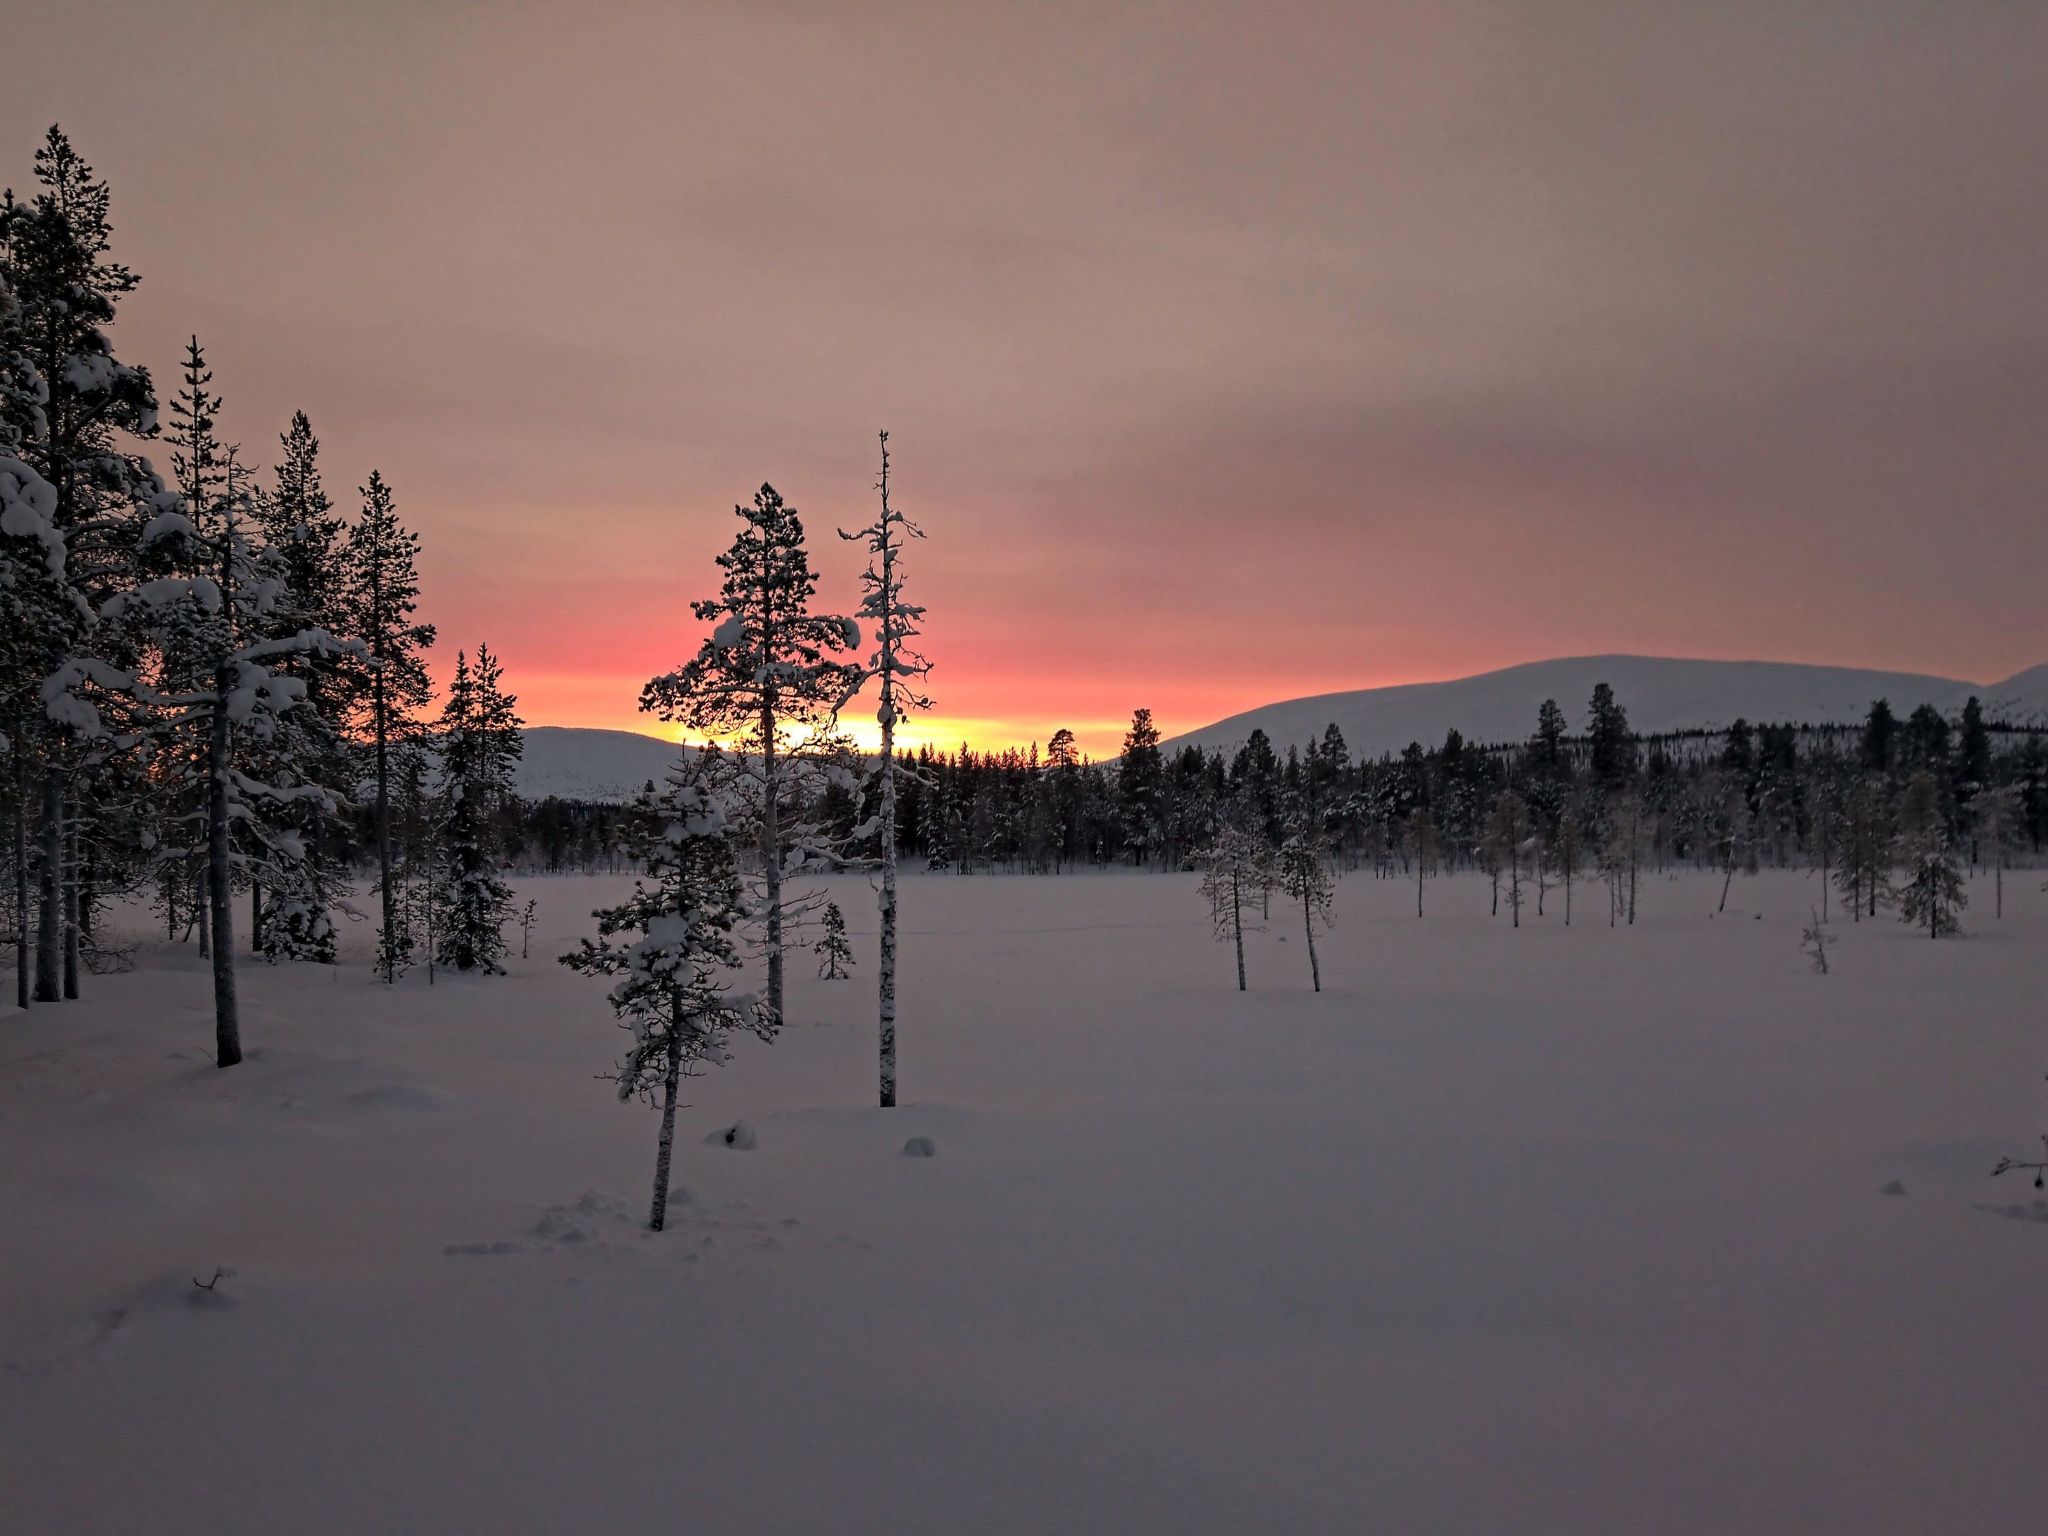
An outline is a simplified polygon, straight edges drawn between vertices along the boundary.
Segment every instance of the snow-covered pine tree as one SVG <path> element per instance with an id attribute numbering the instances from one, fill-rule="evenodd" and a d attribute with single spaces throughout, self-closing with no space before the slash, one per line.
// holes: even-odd
<path id="1" fill-rule="evenodd" d="M 17 1007 L 30 1006 L 32 965 L 29 828 L 33 747 L 30 731 L 37 726 L 42 709 L 38 692 L 51 634 L 69 626 L 60 615 L 71 599 L 65 576 L 65 541 L 54 525 L 55 490 L 35 469 L 6 450 L 15 445 L 0 436 L 0 712 L 0 747 L 8 762 Z M 0 287 L 0 324 L 4 324 L 7 292 Z"/>
<path id="2" fill-rule="evenodd" d="M 410 957 L 405 943 L 410 927 L 401 925 L 392 833 L 393 786 L 408 766 L 404 759 L 419 750 L 418 712 L 432 697 L 422 653 L 434 644 L 435 627 L 415 621 L 420 586 L 416 570 L 420 539 L 399 522 L 389 486 L 375 470 L 362 490 L 362 515 L 349 532 L 345 547 L 340 608 L 348 618 L 348 633 L 363 642 L 365 659 L 354 697 L 360 700 L 355 726 L 370 743 L 381 912 L 377 967 L 390 984 Z"/>
<path id="3" fill-rule="evenodd" d="M 828 902 L 824 909 L 822 921 L 823 935 L 812 949 L 820 958 L 818 975 L 823 979 L 846 979 L 854 963 L 853 951 L 848 940 L 844 915 L 836 902 Z M 885 1100 L 882 1107 L 891 1107 L 892 1100 Z"/>
<path id="4" fill-rule="evenodd" d="M 897 1094 L 897 773 L 894 729 L 905 712 L 928 709 L 931 703 L 916 687 L 930 671 L 930 664 L 914 646 L 926 610 L 903 599 L 901 562 L 904 543 L 923 537 L 922 531 L 890 503 L 890 459 L 887 430 L 880 433 L 879 510 L 875 522 L 856 532 L 841 531 L 840 538 L 862 542 L 870 559 L 861 579 L 863 597 L 857 614 L 873 627 L 877 645 L 864 670 L 881 685 L 876 716 L 881 730 L 879 805 L 877 819 L 880 872 L 879 886 L 878 1041 L 880 1107 L 894 1107 Z"/>
<path id="5" fill-rule="evenodd" d="M 1906 878 L 1897 893 L 1900 920 L 1925 927 L 1931 939 L 1960 933 L 1960 911 L 1969 904 L 1959 863 L 1942 811 L 1938 787 L 1932 774 L 1925 769 L 1914 772 L 1901 795 L 1898 824 Z"/>
<path id="6" fill-rule="evenodd" d="M 500 873 L 493 819 L 513 794 L 513 770 L 523 751 L 522 722 L 515 712 L 516 698 L 504 692 L 498 660 L 480 643 L 473 668 L 460 651 L 438 728 L 445 812 L 439 841 L 442 855 L 433 885 L 437 960 L 457 970 L 501 974 L 505 943 L 502 926 L 514 916 L 513 894 Z"/>
<path id="7" fill-rule="evenodd" d="M 1272 885 L 1271 850 L 1263 838 L 1234 824 L 1223 827 L 1199 857 L 1203 873 L 1200 887 L 1209 909 L 1215 939 L 1234 942 L 1239 991 L 1247 990 L 1243 935 L 1247 926 L 1246 911 L 1255 904 L 1262 906 Z"/>
<path id="8" fill-rule="evenodd" d="M 284 585 L 269 628 L 280 637 L 308 629 L 346 634 L 350 617 L 344 603 L 346 521 L 333 511 L 318 468 L 319 443 L 304 412 L 298 412 L 281 438 L 272 491 L 255 499 L 253 513 Z M 279 667 L 305 683 L 307 707 L 281 720 L 276 745 L 279 776 L 324 786 L 340 801 L 354 791 L 359 757 L 340 726 L 354 714 L 353 686 L 362 672 L 307 653 L 286 658 Z M 333 851 L 340 829 L 308 799 L 297 830 L 305 849 L 297 888 L 271 891 L 272 909 L 265 919 L 260 903 L 264 887 L 252 886 L 252 938 L 265 956 L 331 962 L 336 958 L 332 913 L 343 894 Z"/>
<path id="9" fill-rule="evenodd" d="M 185 514 L 183 500 L 170 494 L 139 535 L 140 556 L 166 564 L 172 573 L 147 578 L 102 605 L 101 616 L 121 647 L 140 658 L 131 671 L 91 656 L 71 657 L 53 673 L 44 690 L 50 716 L 84 739 L 108 739 L 107 710 L 129 700 L 150 712 L 145 730 L 115 739 L 127 746 L 139 735 L 196 741 L 204 802 L 205 881 L 215 999 L 217 1065 L 224 1068 L 242 1060 L 233 942 L 232 896 L 238 877 L 288 886 L 300 850 L 291 836 L 278 837 L 279 811 L 302 799 L 328 800 L 320 787 L 272 785 L 250 771 L 262 748 L 276 737 L 280 717 L 304 706 L 304 684 L 278 671 L 279 658 L 308 651 L 332 653 L 345 646 L 318 629 L 280 638 L 261 635 L 279 584 L 249 535 L 244 495 L 231 476 L 209 511 L 210 535 Z"/>
<path id="10" fill-rule="evenodd" d="M 1314 991 L 1320 993 L 1320 968 L 1314 941 L 1319 927 L 1327 930 L 1334 890 L 1323 848 L 1320 831 L 1313 823 L 1303 822 L 1285 841 L 1277 854 L 1277 882 L 1282 890 L 1301 907 Z"/>
<path id="11" fill-rule="evenodd" d="M 659 793 L 642 802 L 629 830 L 630 847 L 648 871 L 625 903 L 596 913 L 600 933 L 561 962 L 585 974 L 617 977 L 607 1001 L 633 1039 L 614 1076 L 622 1102 L 636 1096 L 659 1107 L 661 1116 L 649 1228 L 662 1231 L 669 1187 L 679 1080 L 729 1060 L 728 1039 L 739 1031 L 772 1040 L 781 1019 L 765 1002 L 730 990 L 730 978 L 742 964 L 734 932 L 742 917 L 742 898 L 727 818 L 716 794 L 717 754 L 708 750 L 699 757 L 684 756 Z"/>
<path id="12" fill-rule="evenodd" d="M 156 431 L 156 401 L 147 371 L 118 362 L 106 333 L 120 300 L 138 283 L 132 271 L 111 259 L 110 191 L 54 125 L 33 157 L 38 190 L 26 201 L 0 195 L 0 273 L 13 298 L 0 363 L 6 373 L 0 401 L 17 457 L 51 489 L 44 522 L 67 542 L 62 601 L 37 606 L 29 633 L 16 635 L 14 655 L 41 677 L 69 658 L 86 658 L 97 641 L 92 609 L 126 583 L 125 540 L 133 534 L 128 514 L 162 490 L 144 461 L 119 451 L 119 436 L 149 437 Z M 95 769 L 78 737 L 61 721 L 22 711 L 8 732 L 17 782 L 16 815 L 25 822 L 30 799 L 38 805 L 40 858 L 33 997 L 43 1002 L 76 995 L 76 924 L 65 919 L 78 906 L 66 845 L 82 780 Z"/>
<path id="13" fill-rule="evenodd" d="M 763 877 L 768 1004 L 779 1019 L 784 1011 L 784 929 L 793 909 L 784 898 L 784 875 L 808 857 L 801 840 L 793 847 L 786 816 L 794 809 L 803 766 L 840 751 L 832 736 L 838 711 L 864 678 L 860 665 L 839 659 L 859 643 L 859 628 L 853 619 L 811 612 L 816 585 L 799 513 L 766 483 L 748 506 L 734 507 L 742 528 L 717 563 L 725 573 L 719 596 L 691 604 L 697 618 L 715 624 L 694 658 L 675 670 L 651 679 L 642 690 L 641 709 L 708 736 L 737 742 L 741 756 L 731 765 L 751 791 Z"/>

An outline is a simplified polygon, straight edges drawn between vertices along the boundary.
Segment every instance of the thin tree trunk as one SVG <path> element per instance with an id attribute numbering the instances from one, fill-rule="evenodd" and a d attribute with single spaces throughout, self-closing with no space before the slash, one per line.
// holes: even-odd
<path id="1" fill-rule="evenodd" d="M 376 829 L 383 929 L 381 961 L 386 985 L 395 983 L 398 910 L 394 886 L 390 820 L 388 719 L 383 672 L 381 668 L 372 674 L 372 709 L 375 746 L 376 794 Z"/>
<path id="2" fill-rule="evenodd" d="M 27 799 L 29 786 L 25 743 L 17 716 L 13 740 L 14 765 L 13 848 L 16 932 L 16 986 L 17 1006 L 25 1011 L 31 1004 L 30 881 Z"/>
<path id="3" fill-rule="evenodd" d="M 252 878 L 250 890 L 251 904 L 251 953 L 259 955 L 263 952 L 264 926 L 264 914 L 261 885 Z"/>
<path id="4" fill-rule="evenodd" d="M 775 714 L 772 691 L 761 706 L 763 780 L 763 815 L 761 839 L 767 897 L 766 929 L 768 1001 L 777 1021 L 783 1020 L 784 980 L 782 889 L 778 788 L 774 730 Z"/>
<path id="5" fill-rule="evenodd" d="M 66 854 L 63 875 L 64 940 L 63 945 L 63 995 L 66 1000 L 77 1000 L 80 995 L 80 842 L 74 794 L 67 797 L 64 843 Z"/>
<path id="6" fill-rule="evenodd" d="M 1309 899 L 1304 894 L 1304 914 L 1306 939 L 1311 967 L 1313 992 L 1320 993 L 1319 963 L 1314 943 L 1314 927 L 1312 909 Z"/>
<path id="7" fill-rule="evenodd" d="M 1235 944 L 1238 986 L 1241 992 L 1247 991 L 1242 922 L 1242 902 L 1240 881 L 1237 873 L 1233 871 L 1231 881 L 1233 932 Z"/>
<path id="8" fill-rule="evenodd" d="M 650 1231 L 663 1231 L 670 1180 L 680 1065 L 680 1040 L 672 1034 L 665 1067 L 661 1125 L 660 1129 L 650 1217 Z"/>
<path id="9" fill-rule="evenodd" d="M 46 767 L 42 779 L 41 866 L 39 872 L 40 905 L 36 951 L 35 1002 L 56 1002 L 61 998 L 62 944 L 62 784 L 55 771 Z"/>
<path id="10" fill-rule="evenodd" d="M 224 663 L 216 670 L 214 707 L 211 712 L 208 759 L 208 894 L 212 917 L 212 966 L 216 1013 L 216 1066 L 226 1068 L 242 1061 L 233 955 L 228 777 L 229 723 L 224 705 L 229 691 L 228 669 Z"/>
<path id="11" fill-rule="evenodd" d="M 896 1046 L 897 887 L 896 804 L 893 752 L 893 724 L 889 683 L 885 673 L 882 737 L 881 833 L 883 848 L 880 900 L 879 1015 L 879 1107 L 894 1107 L 897 1100 Z"/>

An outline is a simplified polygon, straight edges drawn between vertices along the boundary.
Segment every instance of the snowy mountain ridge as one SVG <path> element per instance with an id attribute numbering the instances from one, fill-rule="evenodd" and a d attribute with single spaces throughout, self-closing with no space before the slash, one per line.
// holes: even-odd
<path id="1" fill-rule="evenodd" d="M 1259 728 L 1280 748 L 1317 738 L 1335 722 L 1354 757 L 1398 753 L 1411 742 L 1438 743 L 1452 727 L 1477 744 L 1527 738 L 1544 699 L 1557 699 L 1574 731 L 1584 730 L 1588 699 L 1597 683 L 1608 682 L 1636 731 L 1647 734 L 1725 727 L 1739 717 L 1754 723 L 1850 723 L 1861 719 L 1874 699 L 1885 698 L 1901 718 L 1924 703 L 1953 715 L 1975 694 L 1991 719 L 2024 724 L 2048 723 L 2048 664 L 1991 684 L 1912 673 L 1767 661 L 1725 661 L 1616 654 L 1546 660 L 1457 679 L 1333 693 L 1280 701 L 1229 717 L 1167 741 L 1169 750 L 1188 743 L 1230 750 Z"/>
<path id="2" fill-rule="evenodd" d="M 678 756 L 677 744 L 636 732 L 608 729 L 532 725 L 525 730 L 523 755 L 515 773 L 515 789 L 522 798 L 531 801 L 551 796 L 572 800 L 615 802 L 627 800 L 651 780 L 659 782 Z"/>
<path id="3" fill-rule="evenodd" d="M 1329 723 L 1337 723 L 1354 757 L 1398 753 L 1412 741 L 1435 744 L 1453 727 L 1475 744 L 1523 739 L 1532 731 L 1538 708 L 1547 697 L 1559 701 L 1574 731 L 1583 729 L 1586 704 L 1596 683 L 1609 682 L 1635 730 L 1646 733 L 1722 728 L 1739 716 L 1755 723 L 1850 723 L 1862 718 L 1872 700 L 1884 696 L 1901 717 L 1925 702 L 1953 715 L 1974 693 L 1991 719 L 2023 724 L 2048 724 L 2048 665 L 2036 666 L 1992 685 L 1921 674 L 1790 663 L 1605 655 L 1533 662 L 1459 679 L 1333 693 L 1280 701 L 1227 718 L 1168 740 L 1169 750 L 1188 742 L 1230 751 L 1258 727 L 1280 748 L 1320 738 Z M 674 743 L 623 730 L 538 726 L 528 728 L 516 782 L 521 796 L 620 802 L 661 776 L 677 755 Z"/>

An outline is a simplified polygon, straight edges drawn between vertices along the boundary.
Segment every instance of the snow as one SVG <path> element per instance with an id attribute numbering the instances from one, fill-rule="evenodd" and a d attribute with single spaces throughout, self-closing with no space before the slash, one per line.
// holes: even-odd
<path id="1" fill-rule="evenodd" d="M 1894 922 L 1837 924 L 1834 974 L 1813 976 L 1798 948 L 1813 884 L 1789 873 L 1739 880 L 1719 922 L 1713 876 L 1650 880 L 1636 929 L 1487 918 L 1483 879 L 1432 881 L 1421 922 L 1406 881 L 1341 880 L 1317 997 L 1287 924 L 1247 936 L 1251 992 L 1241 995 L 1190 876 L 906 877 L 903 883 L 902 1108 L 874 1109 L 874 993 L 790 973 L 793 1030 L 687 1086 L 667 1233 L 643 1231 L 657 1117 L 599 1083 L 618 1046 L 599 983 L 552 964 L 626 880 L 538 879 L 533 956 L 502 978 L 368 979 L 368 925 L 344 924 L 344 968 L 243 966 L 245 1064 L 213 1069 L 204 963 L 146 937 L 132 974 L 88 978 L 88 1001 L 8 1017 L 0 1035 L 0 1526 L 11 1532 L 665 1531 L 882 1533 L 1605 1532 L 2023 1536 L 2048 1504 L 2037 1409 L 2048 1350 L 2032 1306 L 2048 1267 L 2048 1205 L 2025 1183 L 1986 1177 L 1997 1156 L 2029 1154 L 2045 1124 L 2040 1008 L 2048 898 L 2016 875 L 1999 925 L 1981 888 L 1967 938 L 1935 944 Z M 863 966 L 875 963 L 866 881 L 832 879 Z M 743 1158 L 702 1140 L 744 1121 L 760 1135 Z"/>
<path id="2" fill-rule="evenodd" d="M 526 728 L 522 758 L 514 769 L 515 789 L 521 797 L 531 801 L 556 796 L 567 799 L 621 801 L 634 797 L 650 780 L 659 786 L 678 757 L 676 743 L 628 731 L 543 726 Z"/>
<path id="3" fill-rule="evenodd" d="M 1454 680 L 1329 694 L 1275 703 L 1214 723 L 1163 743 L 1168 753 L 1187 742 L 1232 751 L 1258 727 L 1281 749 L 1319 739 L 1330 722 L 1338 724 L 1353 758 L 1398 754 L 1413 741 L 1435 746 L 1454 727 L 1472 744 L 1525 740 L 1532 733 L 1541 702 L 1555 697 L 1575 732 L 1584 730 L 1587 703 L 1597 682 L 1609 682 L 1636 732 L 1724 728 L 1740 717 L 1753 723 L 1852 723 L 1861 721 L 1873 700 L 1885 696 L 1900 719 L 1925 702 L 1953 714 L 1975 693 L 1991 717 L 2023 721 L 2048 719 L 2048 665 L 1999 683 L 1982 684 L 1917 674 L 1760 661 L 1722 661 L 1613 655 L 1548 660 Z"/>

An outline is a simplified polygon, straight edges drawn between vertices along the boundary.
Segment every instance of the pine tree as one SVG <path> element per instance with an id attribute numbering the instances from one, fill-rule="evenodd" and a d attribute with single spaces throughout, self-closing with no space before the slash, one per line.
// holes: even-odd
<path id="1" fill-rule="evenodd" d="M 119 363 L 105 330 L 138 279 L 111 258 L 110 193 L 55 125 L 34 154 L 37 191 L 27 201 L 0 195 L 0 280 L 10 295 L 5 331 L 0 333 L 0 403 L 13 453 L 50 491 L 38 519 L 66 548 L 60 591 L 16 616 L 28 619 L 27 631 L 11 636 L 9 751 L 14 760 L 16 838 L 26 846 L 29 801 L 38 803 L 40 859 L 33 998 L 44 1002 L 77 995 L 74 861 L 65 853 L 82 786 L 109 754 L 93 757 L 70 723 L 21 707 L 23 684 L 33 687 L 65 661 L 93 657 L 115 663 L 91 615 L 124 584 L 131 512 L 150 513 L 163 489 L 144 461 L 118 451 L 119 435 L 149 437 L 156 431 L 156 401 L 147 371 Z"/>
<path id="2" fill-rule="evenodd" d="M 1296 830 L 1280 848 L 1277 860 L 1277 880 L 1280 888 L 1301 906 L 1314 992 L 1320 993 L 1320 972 L 1314 939 L 1319 928 L 1328 929 L 1334 889 L 1318 832 L 1311 826 L 1304 825 Z"/>
<path id="3" fill-rule="evenodd" d="M 1255 902 L 1263 904 L 1272 882 L 1270 851 L 1264 840 L 1239 826 L 1225 826 L 1200 856 L 1203 871 L 1201 890 L 1209 907 L 1215 939 L 1234 942 L 1239 991 L 1247 990 L 1244 950 L 1245 912 Z"/>
<path id="4" fill-rule="evenodd" d="M 217 1066 L 230 1067 L 242 1060 L 233 940 L 232 895 L 238 878 L 290 884 L 300 851 L 292 836 L 280 835 L 277 811 L 303 799 L 325 800 L 324 789 L 268 783 L 257 771 L 263 749 L 275 740 L 284 717 L 306 706 L 304 684 L 278 669 L 280 658 L 308 651 L 331 654 L 344 645 L 318 629 L 283 638 L 263 635 L 261 624 L 278 584 L 250 533 L 246 498 L 231 454 L 224 454 L 219 498 L 195 507 L 214 531 L 206 533 L 177 500 L 154 517 L 140 535 L 141 555 L 180 573 L 152 577 L 109 599 L 100 612 L 111 633 L 142 662 L 129 671 L 92 657 L 73 657 L 56 670 L 45 687 L 51 710 L 84 738 L 106 738 L 105 710 L 129 701 L 152 712 L 145 736 L 196 740 L 203 807 L 206 902 L 215 999 Z M 194 347 L 189 377 L 204 389 L 204 359 Z M 194 443 L 207 435 L 195 425 Z"/>
<path id="5" fill-rule="evenodd" d="M 1931 939 L 1960 933 L 1959 912 L 1968 905 L 1962 877 L 1941 811 L 1936 781 L 1924 768 L 1913 773 L 1902 794 L 1899 813 L 1900 843 L 1906 878 L 1897 895 L 1901 921 L 1925 926 Z"/>
<path id="6" fill-rule="evenodd" d="M 772 1040 L 781 1018 L 761 1000 L 730 990 L 729 976 L 742 965 L 735 935 L 743 905 L 726 815 L 712 788 L 716 754 L 708 752 L 673 769 L 664 790 L 641 805 L 631 831 L 631 848 L 648 870 L 622 905 L 597 912 L 600 936 L 561 958 L 565 965 L 587 974 L 617 977 L 607 999 L 632 1041 L 614 1076 L 622 1103 L 636 1096 L 660 1108 L 661 1118 L 649 1226 L 662 1231 L 669 1187 L 679 1080 L 730 1060 L 729 1037 L 742 1031 Z"/>
<path id="7" fill-rule="evenodd" d="M 346 538 L 340 608 L 347 617 L 349 634 L 362 640 L 365 657 L 353 697 L 360 701 L 355 724 L 370 742 L 381 911 L 377 966 L 387 984 L 395 981 L 407 958 L 406 930 L 401 925 L 392 833 L 392 790 L 400 775 L 418 768 L 406 760 L 419 750 L 417 713 L 432 697 L 422 653 L 434 644 L 435 628 L 415 621 L 419 592 L 416 564 L 420 541 L 399 522 L 389 487 L 374 470 L 362 491 L 362 514 Z"/>
<path id="8" fill-rule="evenodd" d="M 1123 751 L 1117 774 L 1117 792 L 1121 828 L 1126 847 L 1131 850 L 1134 864 L 1142 864 L 1158 841 L 1163 825 L 1164 765 L 1160 749 L 1160 736 L 1149 709 L 1136 709 L 1123 743 Z"/>
<path id="9" fill-rule="evenodd" d="M 823 935 L 812 951 L 820 957 L 819 976 L 824 979 L 846 979 L 854 963 L 852 948 L 848 940 L 844 916 L 836 901 L 826 904 L 823 915 Z M 882 1107 L 892 1107 L 886 1099 Z"/>
<path id="10" fill-rule="evenodd" d="M 863 542 L 870 560 L 862 576 L 863 597 L 858 616 L 875 627 L 876 649 L 863 670 L 880 683 L 877 719 L 881 729 L 878 828 L 880 850 L 878 1043 L 880 1108 L 894 1107 L 897 1093 L 897 775 L 895 728 L 905 711 L 929 709 L 931 701 L 916 688 L 930 671 L 930 663 L 914 648 L 925 610 L 903 600 L 900 565 L 904 541 L 923 537 L 921 530 L 890 504 L 888 432 L 880 435 L 879 511 L 875 521 L 856 533 L 841 532 L 841 539 Z"/>
<path id="11" fill-rule="evenodd" d="M 281 438 L 272 491 L 254 502 L 255 517 L 283 583 L 270 617 L 269 630 L 280 637 L 312 628 L 345 635 L 351 618 L 346 605 L 346 520 L 334 513 L 317 465 L 319 445 L 306 414 L 298 412 Z M 281 669 L 305 682 L 307 708 L 292 715 L 280 731 L 278 776 L 324 787 L 340 800 L 352 795 L 358 776 L 357 754 L 340 727 L 355 714 L 361 669 L 307 653 L 284 659 Z M 252 915 L 253 936 L 265 956 L 331 963 L 336 958 L 332 912 L 343 892 L 331 847 L 339 837 L 335 818 L 315 813 L 308 801 L 297 828 L 305 850 L 299 888 L 271 891 L 272 910 L 265 921 L 257 904 Z M 252 901 L 260 902 L 263 886 L 252 886 Z"/>
<path id="12" fill-rule="evenodd" d="M 523 751 L 522 722 L 513 710 L 517 700 L 501 688 L 501 670 L 486 646 L 479 645 L 473 669 L 460 651 L 438 730 L 446 811 L 439 840 L 445 858 L 437 868 L 433 901 L 437 935 L 435 952 L 438 962 L 464 972 L 501 973 L 505 944 L 502 926 L 514 916 L 514 896 L 501 874 L 493 843 L 494 816 L 513 795 L 512 772 Z"/>
<path id="13" fill-rule="evenodd" d="M 1624 708 L 1616 701 L 1611 686 L 1603 682 L 1596 685 L 1589 703 L 1589 770 L 1594 785 L 1603 796 L 1617 791 L 1631 778 L 1635 768 L 1635 745 Z"/>
<path id="14" fill-rule="evenodd" d="M 691 604 L 697 619 L 715 624 L 694 658 L 674 671 L 651 679 L 642 690 L 641 709 L 715 738 L 736 740 L 744 753 L 738 766 L 753 791 L 764 886 L 768 1005 L 779 1019 L 784 1013 L 784 925 L 791 912 L 782 895 L 786 867 L 803 862 L 811 850 L 785 826 L 785 813 L 794 808 L 801 784 L 795 770 L 839 749 L 831 737 L 839 709 L 864 680 L 860 666 L 838 659 L 860 642 L 855 621 L 811 612 L 816 583 L 799 514 L 765 483 L 749 505 L 734 508 L 742 526 L 733 543 L 716 561 L 725 573 L 719 596 Z"/>

